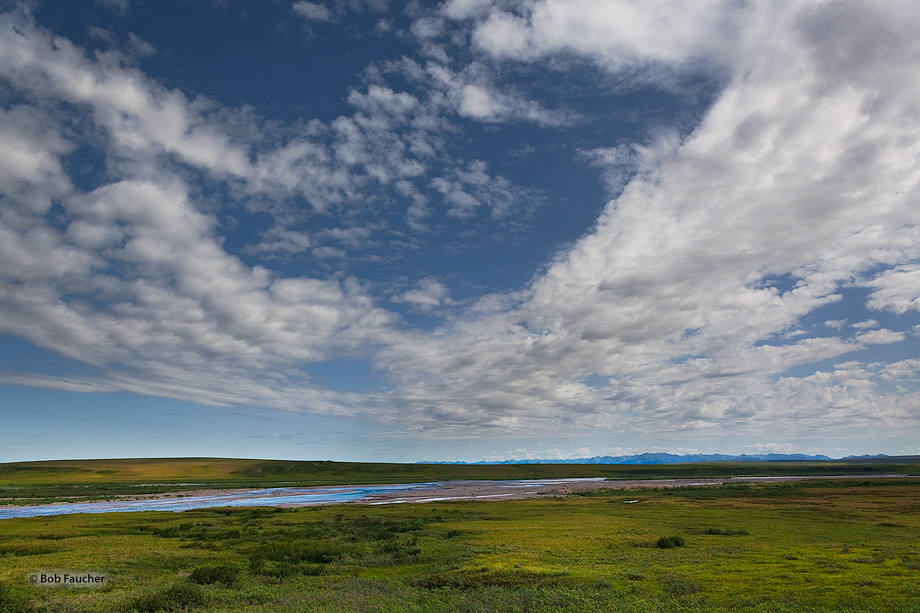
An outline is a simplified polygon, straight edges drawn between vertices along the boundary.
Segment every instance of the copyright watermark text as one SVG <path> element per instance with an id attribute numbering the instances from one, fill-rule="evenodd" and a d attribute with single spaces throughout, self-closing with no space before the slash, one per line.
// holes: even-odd
<path id="1" fill-rule="evenodd" d="M 97 572 L 46 571 L 28 573 L 27 577 L 27 581 L 31 586 L 48 587 L 73 587 L 96 588 L 105 587 L 111 579 L 108 574 Z"/>

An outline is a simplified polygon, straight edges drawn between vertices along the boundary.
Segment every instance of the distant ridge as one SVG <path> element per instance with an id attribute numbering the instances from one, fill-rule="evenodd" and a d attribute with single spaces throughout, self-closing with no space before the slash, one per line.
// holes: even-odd
<path id="1" fill-rule="evenodd" d="M 499 465 L 522 464 L 641 464 L 646 465 L 701 462 L 742 461 L 829 461 L 835 459 L 824 455 L 790 454 L 744 454 L 738 455 L 716 454 L 694 454 L 680 455 L 668 453 L 644 453 L 636 455 L 612 456 L 597 456 L 588 458 L 566 459 L 532 459 L 493 461 L 463 462 L 421 462 L 429 464 L 466 464 L 477 465 L 490 464 Z M 884 454 L 876 455 L 850 456 L 841 459 L 862 459 L 885 458 L 890 457 Z"/>

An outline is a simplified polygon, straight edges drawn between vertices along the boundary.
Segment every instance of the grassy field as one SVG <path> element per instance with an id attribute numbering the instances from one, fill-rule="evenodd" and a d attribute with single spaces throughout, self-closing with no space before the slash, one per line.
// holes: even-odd
<path id="1" fill-rule="evenodd" d="M 562 498 L 493 502 L 464 502 L 377 506 L 347 505 L 293 509 L 216 509 L 170 513 L 127 513 L 0 520 L 0 611 L 216 611 L 693 611 L 870 611 L 920 612 L 920 479 L 844 480 L 637 490 L 606 490 Z M 105 573 L 111 582 L 104 588 L 46 588 L 29 586 L 29 576 L 40 571 Z"/>

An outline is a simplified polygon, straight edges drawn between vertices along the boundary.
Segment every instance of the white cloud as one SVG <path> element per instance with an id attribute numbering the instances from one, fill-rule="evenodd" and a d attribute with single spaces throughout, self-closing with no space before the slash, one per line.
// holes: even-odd
<path id="1" fill-rule="evenodd" d="M 881 366 L 881 378 L 887 381 L 893 381 L 910 378 L 915 379 L 920 370 L 920 359 L 908 359 Z"/>
<path id="2" fill-rule="evenodd" d="M 604 147 L 578 152 L 578 157 L 595 166 L 602 168 L 604 180 L 610 193 L 617 194 L 627 184 L 641 164 L 642 160 L 641 148 L 633 145 L 621 145 L 614 147 Z"/>
<path id="3" fill-rule="evenodd" d="M 437 38 L 443 31 L 444 24 L 442 19 L 435 17 L 425 17 L 417 20 L 412 24 L 411 29 L 412 34 L 417 38 L 423 40 Z"/>
<path id="4" fill-rule="evenodd" d="M 440 99 L 450 105 L 440 104 L 463 117 L 486 122 L 530 122 L 542 126 L 559 126 L 570 125 L 579 119 L 578 115 L 564 108 L 550 110 L 511 86 L 503 86 L 496 83 L 497 74 L 488 66 L 476 60 L 459 70 L 453 69 L 447 51 L 442 49 L 443 53 L 437 54 L 424 67 L 411 60 L 405 60 L 395 65 L 405 76 L 442 94 Z M 449 110 L 440 107 L 439 112 Z"/>
<path id="5" fill-rule="evenodd" d="M 859 342 L 867 344 L 890 344 L 900 342 L 904 340 L 907 336 L 902 332 L 896 332 L 885 329 L 879 329 L 859 334 L 856 338 Z"/>
<path id="6" fill-rule="evenodd" d="M 203 112 L 206 105 L 191 102 L 180 92 L 163 88 L 151 83 L 135 69 L 119 64 L 119 56 L 101 55 L 99 63 L 88 60 L 81 50 L 65 39 L 55 38 L 12 17 L 5 16 L 0 23 L 0 39 L 4 52 L 0 52 L 0 74 L 15 86 L 49 98 L 90 107 L 97 123 L 108 132 L 113 142 L 129 153 L 147 155 L 164 153 L 176 155 L 185 161 L 222 175 L 245 175 L 248 171 L 247 152 L 219 130 L 208 125 Z"/>
<path id="7" fill-rule="evenodd" d="M 331 11 L 323 5 L 315 3 L 303 1 L 293 3 L 292 8 L 293 12 L 307 21 L 333 21 L 333 15 Z"/>
<path id="8" fill-rule="evenodd" d="M 494 11 L 474 29 L 473 41 L 476 46 L 496 56 L 522 60 L 533 60 L 552 54 L 571 52 L 590 57 L 608 69 L 633 71 L 641 66 L 649 79 L 661 78 L 660 72 L 671 73 L 675 64 L 679 67 L 702 58 L 711 60 L 722 51 L 737 44 L 738 18 L 756 19 L 752 12 L 733 9 L 732 3 L 716 1 L 694 3 L 693 7 L 671 0 L 657 0 L 653 2 L 639 2 L 632 0 L 616 0 L 598 4 L 589 0 L 545 0 L 531 3 L 523 16 L 510 12 Z"/>
<path id="9" fill-rule="evenodd" d="M 466 85 L 461 88 L 460 93 L 459 111 L 462 115 L 479 119 L 490 119 L 496 116 L 501 109 L 499 107 L 485 89 L 476 85 Z"/>
<path id="10" fill-rule="evenodd" d="M 42 213 L 50 207 L 52 199 L 70 191 L 72 187 L 68 177 L 63 170 L 59 157 L 71 151 L 74 146 L 60 135 L 59 128 L 51 119 L 25 106 L 15 106 L 8 110 L 0 110 L 0 139 L 4 144 L 4 153 L 0 160 L 0 193 L 27 207 L 30 213 Z"/>
<path id="11" fill-rule="evenodd" d="M 349 13 L 381 12 L 387 9 L 388 0 L 334 0 L 330 3 L 323 4 L 299 0 L 291 5 L 292 12 L 305 21 L 308 25 L 312 22 L 338 22 Z"/>
<path id="12" fill-rule="evenodd" d="M 454 19 L 461 19 L 480 16 L 486 13 L 492 4 L 492 0 L 450 0 L 444 4 L 442 10 L 447 17 Z"/>
<path id="13" fill-rule="evenodd" d="M 455 304 L 449 297 L 449 289 L 447 286 L 433 278 L 425 278 L 420 281 L 417 288 L 405 292 L 393 299 L 394 301 L 408 303 L 422 310 L 428 310 L 443 306 L 449 306 Z"/>
<path id="14" fill-rule="evenodd" d="M 868 304 L 870 308 L 881 310 L 889 310 L 899 313 L 904 313 L 910 310 L 920 310 L 920 265 L 913 264 L 884 271 L 866 285 L 874 290 L 869 299 Z"/>
<path id="15" fill-rule="evenodd" d="M 521 214 L 531 209 L 539 200 L 539 195 L 533 190 L 529 190 L 514 185 L 506 177 L 490 175 L 486 162 L 480 160 L 473 160 L 464 167 L 450 168 L 446 176 L 435 177 L 430 184 L 432 188 L 441 194 L 449 216 L 458 219 L 465 219 L 475 216 L 479 207 L 486 206 L 492 219 L 499 220 L 508 217 L 513 212 Z"/>
<path id="16" fill-rule="evenodd" d="M 261 242 L 255 245 L 248 246 L 247 252 L 260 254 L 271 253 L 285 253 L 289 254 L 302 253 L 313 247 L 313 242 L 308 232 L 302 231 L 295 231 L 276 226 L 263 233 Z"/>

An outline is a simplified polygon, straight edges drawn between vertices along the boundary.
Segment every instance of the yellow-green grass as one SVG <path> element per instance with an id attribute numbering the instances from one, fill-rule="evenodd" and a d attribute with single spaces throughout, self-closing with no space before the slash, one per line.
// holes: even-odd
<path id="1" fill-rule="evenodd" d="M 594 492 L 588 495 L 500 502 L 463 502 L 380 506 L 346 505 L 292 509 L 215 509 L 170 513 L 124 513 L 0 520 L 0 611 L 119 611 L 142 610 L 245 611 L 771 611 L 920 611 L 920 480 L 813 481 L 781 484 Z M 37 570 L 108 572 L 114 581 L 109 589 L 72 590 L 29 587 L 26 575 Z M 681 536 L 685 545 L 662 550 L 654 545 L 660 536 Z"/>

